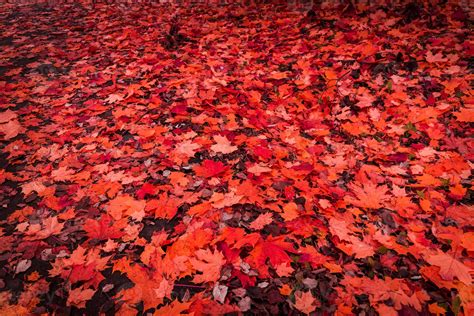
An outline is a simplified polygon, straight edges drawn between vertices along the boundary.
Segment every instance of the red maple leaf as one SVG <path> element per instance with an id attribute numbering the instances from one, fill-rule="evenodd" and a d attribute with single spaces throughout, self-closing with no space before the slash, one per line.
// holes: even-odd
<path id="1" fill-rule="evenodd" d="M 196 175 L 206 178 L 209 178 L 214 177 L 221 174 L 229 168 L 223 164 L 223 163 L 219 161 L 207 160 L 209 159 L 203 161 L 202 165 L 194 167 L 194 172 L 195 170 Z"/>
<path id="2" fill-rule="evenodd" d="M 115 225 L 112 219 L 109 215 L 104 215 L 98 220 L 90 219 L 86 219 L 83 228 L 86 232 L 89 238 L 94 239 L 103 240 L 119 238 L 125 234 L 121 230 L 120 226 Z"/>
<path id="3" fill-rule="evenodd" d="M 157 188 L 153 185 L 149 183 L 144 183 L 141 188 L 136 192 L 137 196 L 139 199 L 143 199 L 146 195 L 155 195 L 157 192 Z"/>

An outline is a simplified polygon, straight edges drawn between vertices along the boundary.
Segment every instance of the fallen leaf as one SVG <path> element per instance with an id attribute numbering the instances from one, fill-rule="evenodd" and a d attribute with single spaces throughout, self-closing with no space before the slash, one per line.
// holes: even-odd
<path id="1" fill-rule="evenodd" d="M 261 214 L 250 224 L 250 228 L 257 230 L 261 229 L 265 226 L 269 224 L 273 221 L 272 214 L 273 213 L 266 212 L 268 213 Z"/>
<path id="2" fill-rule="evenodd" d="M 213 295 L 214 299 L 222 304 L 224 304 L 226 295 L 227 295 L 228 287 L 224 285 L 220 285 L 218 281 L 214 286 L 213 291 Z"/>
<path id="3" fill-rule="evenodd" d="M 211 146 L 211 150 L 217 153 L 228 154 L 233 152 L 237 150 L 239 148 L 236 146 L 231 145 L 231 142 L 226 138 L 228 137 L 222 136 L 217 135 L 213 137 L 213 140 L 217 143 Z"/>
<path id="4" fill-rule="evenodd" d="M 312 312 L 318 307 L 318 303 L 317 301 L 310 292 L 297 291 L 296 293 L 295 291 L 295 305 L 294 305 L 298 310 L 307 315 L 308 315 Z"/>
<path id="5" fill-rule="evenodd" d="M 445 253 L 439 251 L 435 254 L 431 254 L 426 256 L 426 261 L 432 265 L 440 267 L 439 275 L 445 280 L 454 280 L 455 277 L 466 285 L 472 285 L 472 278 L 471 274 L 473 270 L 458 260 Z"/>
<path id="6" fill-rule="evenodd" d="M 220 272 L 222 267 L 225 262 L 224 257 L 220 252 L 216 251 L 213 252 L 209 249 L 198 249 L 195 254 L 196 258 L 191 258 L 190 261 L 194 268 L 198 271 L 202 272 L 202 274 L 196 274 L 194 278 L 194 282 L 198 283 L 209 282 L 216 282 L 220 277 Z"/>

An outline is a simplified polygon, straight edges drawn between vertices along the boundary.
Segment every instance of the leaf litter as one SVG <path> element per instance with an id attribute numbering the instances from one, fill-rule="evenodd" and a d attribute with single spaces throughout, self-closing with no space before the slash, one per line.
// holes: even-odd
<path id="1" fill-rule="evenodd" d="M 472 126 L 474 111 L 471 88 L 473 43 L 469 30 L 469 12 L 451 2 L 434 6 L 412 3 L 387 7 L 375 5 L 314 6 L 305 10 L 282 4 L 233 4 L 119 3 L 80 3 L 68 4 L 1 4 L 0 155 L 0 310 L 2 315 L 58 314 L 122 314 L 190 315 L 238 313 L 265 314 L 384 314 L 474 314 L 473 255 Z"/>

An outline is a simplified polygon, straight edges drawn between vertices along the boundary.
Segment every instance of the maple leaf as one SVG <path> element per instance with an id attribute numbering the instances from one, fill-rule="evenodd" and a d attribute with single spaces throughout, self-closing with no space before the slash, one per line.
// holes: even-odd
<path id="1" fill-rule="evenodd" d="M 173 289 L 174 284 L 168 280 L 163 278 L 159 284 L 158 288 L 156 288 L 154 289 L 156 296 L 160 299 L 162 299 L 166 297 L 170 297 Z"/>
<path id="2" fill-rule="evenodd" d="M 93 264 L 87 264 L 83 263 L 78 265 L 73 265 L 69 271 L 69 281 L 73 284 L 83 281 L 88 281 L 93 280 L 93 284 L 95 280 L 94 279 L 98 281 L 96 283 L 102 281 L 103 277 L 98 272 L 95 265 Z M 65 275 L 65 273 L 62 274 Z M 98 279 L 95 278 L 97 277 Z"/>
<path id="3" fill-rule="evenodd" d="M 241 312 L 237 306 L 233 306 L 228 304 L 221 304 L 209 298 L 203 298 L 203 294 L 196 295 L 192 305 L 189 309 L 189 311 L 192 315 L 196 314 L 197 315 L 221 315 L 238 314 Z"/>
<path id="4" fill-rule="evenodd" d="M 65 263 L 68 265 L 78 265 L 83 264 L 86 260 L 87 256 L 86 255 L 87 249 L 81 246 L 78 246 L 71 254 L 69 258 L 70 259 L 65 259 Z"/>
<path id="5" fill-rule="evenodd" d="M 53 216 L 54 217 L 49 217 L 43 220 L 42 224 L 31 224 L 28 229 L 25 233 L 27 235 L 26 240 L 36 240 L 45 239 L 53 235 L 56 235 L 60 233 L 64 226 L 64 223 L 59 223 L 57 217 Z"/>
<path id="6" fill-rule="evenodd" d="M 73 169 L 69 169 L 67 166 L 63 166 L 51 172 L 51 176 L 52 176 L 54 180 L 59 181 L 66 181 L 70 179 L 71 177 L 75 172 Z"/>
<path id="7" fill-rule="evenodd" d="M 16 275 L 17 274 L 27 271 L 30 268 L 32 263 L 31 260 L 21 260 L 17 265 L 15 271 Z"/>
<path id="8" fill-rule="evenodd" d="M 216 282 L 220 278 L 220 274 L 221 268 L 224 265 L 225 261 L 224 257 L 221 252 L 217 251 L 212 252 L 210 249 L 200 249 L 195 252 L 196 258 L 190 258 L 191 263 L 196 270 L 202 272 L 202 274 L 196 274 L 194 277 L 194 282 L 198 283 L 209 282 Z"/>
<path id="9" fill-rule="evenodd" d="M 307 315 L 314 311 L 319 305 L 318 302 L 313 296 L 310 292 L 297 291 L 296 293 L 295 291 L 295 302 L 294 306 L 300 311 Z"/>
<path id="10" fill-rule="evenodd" d="M 192 303 L 191 301 L 182 303 L 177 300 L 174 300 L 168 305 L 158 308 L 154 314 L 156 316 L 164 316 L 177 315 L 181 315 L 184 311 L 188 310 Z"/>
<path id="11" fill-rule="evenodd" d="M 144 183 L 140 189 L 138 190 L 137 190 L 136 194 L 139 199 L 141 199 L 145 198 L 146 195 L 155 195 L 157 192 L 157 188 L 153 185 L 149 183 Z"/>
<path id="12" fill-rule="evenodd" d="M 218 192 L 213 194 L 211 199 L 209 200 L 212 204 L 212 206 L 218 209 L 234 205 L 238 203 L 243 197 L 244 196 L 237 195 L 232 191 L 226 194 L 218 193 Z"/>
<path id="13" fill-rule="evenodd" d="M 42 231 L 36 236 L 42 239 L 48 238 L 49 236 L 56 235 L 60 233 L 64 226 L 64 223 L 60 223 L 58 222 L 58 218 L 56 216 L 52 216 L 47 218 L 43 220 L 43 227 Z"/>
<path id="14" fill-rule="evenodd" d="M 292 202 L 289 203 L 284 205 L 283 209 L 283 213 L 281 213 L 281 215 L 285 220 L 286 221 L 290 221 L 295 219 L 299 217 L 298 207 L 296 203 Z"/>
<path id="15" fill-rule="evenodd" d="M 211 160 L 207 160 L 209 159 L 203 161 L 202 166 L 195 166 L 194 169 L 196 175 L 206 178 L 214 177 L 221 174 L 227 170 L 228 168 L 222 162 L 218 161 L 218 162 Z"/>
<path id="16" fill-rule="evenodd" d="M 124 214 L 127 215 L 135 215 L 140 212 L 143 212 L 145 208 L 146 202 L 144 201 L 135 200 L 132 196 L 128 195 L 121 195 L 110 201 L 107 207 L 107 212 L 111 215 L 113 219 L 118 220 L 122 218 Z"/>
<path id="17" fill-rule="evenodd" d="M 8 140 L 9 140 L 15 137 L 21 132 L 23 131 L 23 127 L 21 125 L 18 120 L 12 120 L 8 122 L 3 124 L 0 124 L 0 135 L 3 134 L 3 139 Z"/>
<path id="18" fill-rule="evenodd" d="M 224 304 L 226 295 L 227 295 L 228 289 L 228 287 L 224 285 L 220 285 L 218 281 L 214 286 L 213 291 L 213 295 L 214 299 L 222 304 Z"/>
<path id="19" fill-rule="evenodd" d="M 355 255 L 355 258 L 363 258 L 374 255 L 374 251 L 373 247 L 361 241 L 356 237 L 349 234 L 350 232 L 345 221 L 336 219 L 337 218 L 331 218 L 329 222 L 330 226 L 330 230 L 332 234 L 336 236 L 345 243 L 338 243 L 337 245 L 339 249 L 350 255 Z"/>
<path id="20" fill-rule="evenodd" d="M 96 248 L 88 250 L 78 245 L 78 248 L 72 252 L 69 258 L 58 258 L 53 265 L 53 269 L 49 271 L 52 276 L 59 275 L 64 278 L 66 278 L 73 284 L 82 281 L 87 281 L 82 285 L 87 286 L 92 286 L 96 289 L 98 285 L 104 278 L 100 272 L 105 268 L 111 256 L 100 256 L 100 250 Z"/>
<path id="21" fill-rule="evenodd" d="M 197 148 L 198 150 L 201 146 L 198 144 L 194 143 L 190 140 L 185 141 L 181 142 L 174 147 L 177 149 L 175 149 L 177 153 L 184 155 L 188 157 L 192 157 L 195 155 Z"/>
<path id="22" fill-rule="evenodd" d="M 474 232 L 470 232 L 463 234 L 461 238 L 461 245 L 466 249 L 469 251 L 474 251 Z"/>
<path id="23" fill-rule="evenodd" d="M 289 296 L 290 295 L 292 291 L 291 287 L 287 284 L 284 284 L 279 290 L 280 294 L 281 294 L 285 296 Z"/>
<path id="24" fill-rule="evenodd" d="M 271 150 L 266 147 L 262 145 L 263 146 L 257 146 L 253 148 L 253 153 L 260 158 L 264 160 L 267 160 L 271 158 L 273 154 L 272 150 Z"/>
<path id="25" fill-rule="evenodd" d="M 376 309 L 379 314 L 379 315 L 390 316 L 397 316 L 400 314 L 392 307 L 388 306 L 384 304 L 380 304 L 376 306 Z"/>
<path id="26" fill-rule="evenodd" d="M 431 313 L 437 316 L 440 315 L 445 315 L 447 310 L 441 307 L 437 304 L 435 303 L 431 303 L 433 304 L 430 304 L 428 309 L 430 313 Z"/>
<path id="27" fill-rule="evenodd" d="M 211 146 L 211 150 L 212 150 L 217 153 L 228 154 L 233 152 L 237 150 L 239 148 L 236 146 L 232 146 L 230 141 L 224 136 L 217 135 L 213 137 L 216 144 L 215 144 Z"/>
<path id="28" fill-rule="evenodd" d="M 277 238 L 271 238 L 267 240 L 260 240 L 254 247 L 250 253 L 249 257 L 247 260 L 254 268 L 258 269 L 258 270 L 262 277 L 268 276 L 268 269 L 266 264 L 266 260 L 269 260 L 273 267 L 276 267 L 283 263 L 291 262 L 291 259 L 287 252 L 294 252 L 293 246 L 289 243 L 281 240 Z"/>
<path id="29" fill-rule="evenodd" d="M 320 199 L 319 198 L 318 203 L 323 209 L 326 209 L 332 206 L 331 202 L 329 200 L 325 199 Z"/>
<path id="30" fill-rule="evenodd" d="M 343 220 L 339 220 L 335 218 L 331 218 L 329 221 L 329 227 L 332 234 L 336 236 L 342 241 L 351 241 L 351 237 L 353 237 L 349 235 L 350 232 L 345 221 Z"/>
<path id="31" fill-rule="evenodd" d="M 472 285 L 472 278 L 471 273 L 473 273 L 473 269 L 470 268 L 458 260 L 447 254 L 439 251 L 435 254 L 431 254 L 426 256 L 426 261 L 432 265 L 440 267 L 439 275 L 445 280 L 454 280 L 454 277 L 456 277 L 462 282 L 466 285 Z"/>
<path id="32" fill-rule="evenodd" d="M 383 207 L 385 202 L 389 201 L 389 196 L 385 193 L 389 190 L 386 185 L 377 186 L 377 185 L 371 182 L 367 182 L 359 185 L 352 183 L 348 186 L 350 187 L 357 198 L 357 200 L 349 196 L 344 197 L 347 202 L 359 207 L 366 208 L 377 209 Z"/>
<path id="33" fill-rule="evenodd" d="M 274 79 L 280 79 L 287 78 L 287 73 L 283 72 L 272 72 L 272 73 L 269 77 L 269 78 Z"/>
<path id="34" fill-rule="evenodd" d="M 153 273 L 149 270 L 137 264 L 131 265 L 128 260 L 124 260 L 120 264 L 119 270 L 126 273 L 128 278 L 134 283 L 134 287 L 124 289 L 117 294 L 121 301 L 127 302 L 129 304 L 136 304 L 142 301 L 145 309 L 153 308 L 163 303 L 164 297 L 170 293 L 172 286 L 169 281 L 165 280 L 159 273 Z M 116 268 L 114 265 L 114 271 Z"/>
<path id="35" fill-rule="evenodd" d="M 257 164 L 248 168 L 247 171 L 254 174 L 258 176 L 259 175 L 263 173 L 270 172 L 272 169 L 268 167 Z"/>
<path id="36" fill-rule="evenodd" d="M 440 52 L 434 55 L 433 55 L 431 51 L 428 51 L 426 54 L 426 61 L 430 63 L 442 62 L 446 62 L 448 60 L 445 58 L 443 58 L 443 54 Z"/>
<path id="37" fill-rule="evenodd" d="M 463 108 L 458 111 L 453 113 L 460 122 L 470 122 L 470 123 L 474 122 L 474 109 L 472 108 Z"/>
<path id="38" fill-rule="evenodd" d="M 39 194 L 43 193 L 46 189 L 46 185 L 45 187 L 42 182 L 38 181 L 31 181 L 33 182 L 26 183 L 22 185 L 22 191 L 25 195 L 29 195 L 31 192 L 35 191 Z"/>
<path id="39" fill-rule="evenodd" d="M 351 239 L 351 243 L 347 244 L 339 244 L 338 247 L 339 248 L 345 252 L 350 255 L 354 255 L 356 259 L 364 258 L 375 255 L 374 247 L 373 247 L 368 244 L 361 241 L 356 237 L 352 235 Z"/>
<path id="40" fill-rule="evenodd" d="M 96 291 L 91 289 L 84 289 L 82 286 L 80 287 L 69 291 L 69 295 L 67 301 L 67 305 L 70 306 L 74 306 L 80 308 L 84 308 L 86 303 L 86 301 L 90 300 L 92 298 Z"/>
<path id="41" fill-rule="evenodd" d="M 281 263 L 275 268 L 276 272 L 280 277 L 287 276 L 287 277 L 291 275 L 294 271 L 294 270 L 289 263 Z"/>
<path id="42" fill-rule="evenodd" d="M 260 93 L 257 91 L 253 90 L 248 92 L 249 96 L 249 100 L 253 103 L 258 104 L 261 102 L 261 93 Z"/>
<path id="43" fill-rule="evenodd" d="M 108 103 L 115 103 L 119 101 L 122 101 L 124 99 L 123 96 L 122 96 L 115 94 L 111 94 L 104 100 Z"/>
<path id="44" fill-rule="evenodd" d="M 368 277 L 359 278 L 347 276 L 342 282 L 347 288 L 352 288 L 357 293 L 369 294 L 371 302 L 375 303 L 379 302 L 383 302 L 390 298 L 393 301 L 395 309 L 399 311 L 402 309 L 403 305 L 411 306 L 416 310 L 420 312 L 422 308 L 421 304 L 429 299 L 429 296 L 423 291 L 409 295 L 411 291 L 404 281 L 399 279 L 393 279 L 389 277 L 382 279 L 376 278 L 372 279 L 366 278 Z"/>
<path id="45" fill-rule="evenodd" d="M 6 110 L 8 111 L 2 112 L 0 114 L 0 124 L 9 122 L 9 121 L 17 119 L 17 114 L 14 112 L 10 110 Z"/>
<path id="46" fill-rule="evenodd" d="M 179 206 L 183 203 L 178 199 L 170 196 L 165 192 L 159 196 L 158 201 L 157 199 L 149 200 L 146 204 L 145 210 L 148 212 L 153 212 L 155 217 L 160 218 L 172 219 L 177 213 Z"/>
<path id="47" fill-rule="evenodd" d="M 363 95 L 358 97 L 358 101 L 359 100 L 356 104 L 358 107 L 362 108 L 371 107 L 374 101 L 376 100 L 375 97 L 369 94 L 365 94 Z"/>
<path id="48" fill-rule="evenodd" d="M 273 217 L 272 219 L 273 214 L 269 212 L 266 213 L 262 214 L 261 214 L 250 224 L 250 228 L 256 230 L 262 229 L 265 226 L 269 224 L 273 221 Z"/>
<path id="49" fill-rule="evenodd" d="M 114 224 L 110 216 L 104 215 L 106 216 L 102 216 L 100 220 L 88 219 L 85 220 L 83 227 L 89 237 L 88 238 L 102 240 L 121 238 L 124 234 L 117 225 Z"/>
<path id="50" fill-rule="evenodd" d="M 142 137 L 147 138 L 152 136 L 155 135 L 156 132 L 155 129 L 151 128 L 142 128 L 137 131 L 137 135 L 141 136 Z"/>

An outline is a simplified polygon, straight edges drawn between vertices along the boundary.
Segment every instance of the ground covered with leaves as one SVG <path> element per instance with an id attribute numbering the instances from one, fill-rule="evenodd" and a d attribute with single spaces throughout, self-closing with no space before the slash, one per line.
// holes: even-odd
<path id="1" fill-rule="evenodd" d="M 284 5 L 194 5 L 120 4 L 108 5 L 2 5 L 0 13 L 0 264 L 0 315 L 25 315 L 33 313 L 82 314 L 215 315 L 229 313 L 300 315 L 305 314 L 369 315 L 474 314 L 472 173 L 474 108 L 471 86 L 474 47 L 466 10 L 449 5 L 427 8 L 420 5 L 300 10 Z"/>

